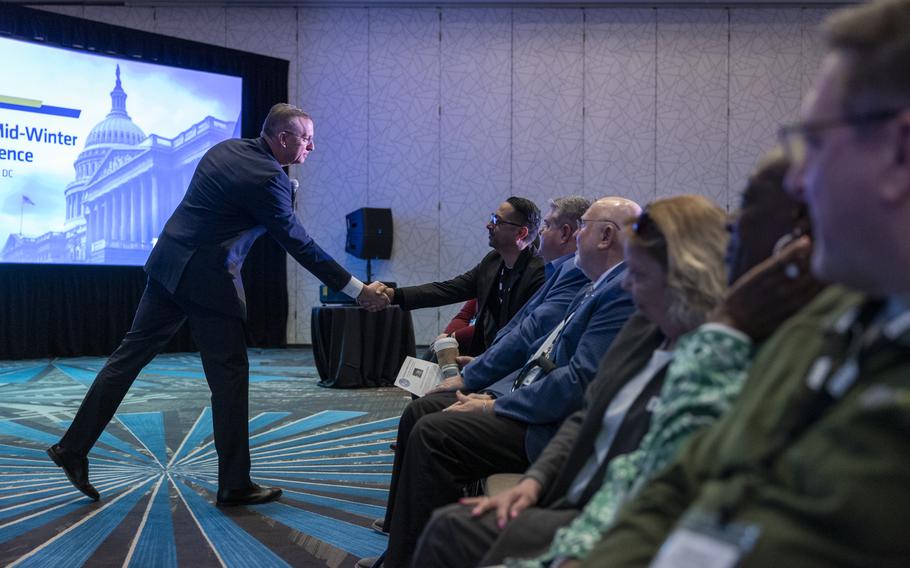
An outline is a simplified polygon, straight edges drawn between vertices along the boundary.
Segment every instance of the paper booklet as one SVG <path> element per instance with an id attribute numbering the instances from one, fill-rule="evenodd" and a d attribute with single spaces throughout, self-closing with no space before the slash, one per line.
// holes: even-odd
<path id="1" fill-rule="evenodd" d="M 408 356 L 404 361 L 399 371 L 394 384 L 399 387 L 420 397 L 424 396 L 427 392 L 439 384 L 442 380 L 440 368 L 438 364 Z"/>

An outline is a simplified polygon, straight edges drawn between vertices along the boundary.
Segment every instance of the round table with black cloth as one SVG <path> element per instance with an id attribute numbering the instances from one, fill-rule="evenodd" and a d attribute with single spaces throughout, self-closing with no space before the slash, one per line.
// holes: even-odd
<path id="1" fill-rule="evenodd" d="M 377 312 L 370 312 L 357 306 L 322 306 L 313 308 L 311 322 L 312 338 L 315 363 L 320 377 L 319 386 L 337 388 L 375 387 L 392 385 L 406 356 L 415 356 L 416 350 L 413 324 L 410 312 L 393 306 Z"/>

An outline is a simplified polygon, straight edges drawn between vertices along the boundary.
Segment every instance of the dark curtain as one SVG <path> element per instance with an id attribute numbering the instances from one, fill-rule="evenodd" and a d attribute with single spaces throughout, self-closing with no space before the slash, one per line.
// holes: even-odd
<path id="1" fill-rule="evenodd" d="M 142 267 L 0 264 L 0 360 L 9 359 L 110 354 L 128 330 L 146 280 Z M 0 36 L 43 43 L 49 46 L 92 51 L 101 54 L 236 76 L 243 78 L 241 136 L 257 137 L 262 121 L 272 104 L 287 101 L 288 61 L 278 59 L 0 3 Z M 288 303 L 286 283 L 286 254 L 270 237 L 262 237 L 252 248 L 242 270 L 248 309 L 248 344 L 257 347 L 285 345 Z M 167 348 L 171 351 L 189 351 L 195 349 L 185 326 Z"/>

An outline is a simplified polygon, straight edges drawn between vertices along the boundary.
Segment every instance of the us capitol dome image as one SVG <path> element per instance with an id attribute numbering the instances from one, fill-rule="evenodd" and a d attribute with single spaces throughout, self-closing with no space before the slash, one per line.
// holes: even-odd
<path id="1" fill-rule="evenodd" d="M 230 122 L 208 116 L 171 138 L 145 133 L 127 113 L 127 94 L 122 85 L 120 67 L 116 65 L 114 89 L 110 92 L 111 108 L 106 117 L 93 127 L 85 140 L 85 146 L 73 164 L 76 176 L 65 188 L 66 213 L 62 231 L 51 231 L 38 236 L 10 235 L 0 254 L 0 260 L 8 262 L 70 263 L 142 265 L 169 216 L 179 203 L 198 162 L 206 151 L 221 140 L 239 136 L 239 121 Z"/>

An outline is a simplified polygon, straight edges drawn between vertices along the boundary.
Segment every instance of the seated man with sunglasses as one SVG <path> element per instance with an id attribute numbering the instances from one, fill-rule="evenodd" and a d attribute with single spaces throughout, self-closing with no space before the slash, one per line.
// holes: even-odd
<path id="1" fill-rule="evenodd" d="M 475 267 L 450 280 L 413 286 L 383 289 L 391 303 L 408 310 L 440 306 L 477 299 L 475 329 L 467 355 L 475 356 L 485 351 L 501 328 L 505 326 L 542 285 L 545 279 L 545 264 L 532 244 L 537 236 L 541 218 L 540 210 L 533 202 L 525 198 L 513 196 L 501 204 L 486 225 L 489 236 L 489 244 L 493 249 Z"/>

